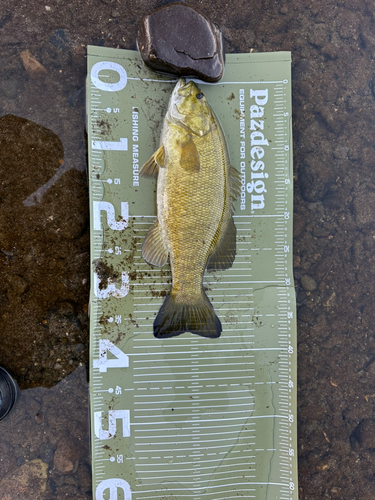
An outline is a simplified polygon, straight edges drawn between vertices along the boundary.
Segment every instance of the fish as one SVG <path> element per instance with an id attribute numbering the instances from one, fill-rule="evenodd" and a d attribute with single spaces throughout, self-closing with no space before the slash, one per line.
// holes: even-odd
<path id="1" fill-rule="evenodd" d="M 142 255 L 145 261 L 153 266 L 162 267 L 170 260 L 172 279 L 171 290 L 166 296 L 153 324 L 154 336 L 159 339 L 169 338 L 188 332 L 209 338 L 216 338 L 221 335 L 222 325 L 203 287 L 203 277 L 206 269 L 210 272 L 225 270 L 232 266 L 236 253 L 236 228 L 233 220 L 234 202 L 240 193 L 240 174 L 231 164 L 224 134 L 219 121 L 204 95 L 194 81 L 180 78 L 171 94 L 160 137 L 160 147 L 142 167 L 139 175 L 143 177 L 157 177 L 157 218 L 145 237 L 142 246 Z"/>

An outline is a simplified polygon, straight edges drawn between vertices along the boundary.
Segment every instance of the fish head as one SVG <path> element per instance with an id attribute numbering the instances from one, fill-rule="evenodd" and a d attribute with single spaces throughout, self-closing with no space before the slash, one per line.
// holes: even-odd
<path id="1" fill-rule="evenodd" d="M 180 78 L 173 91 L 170 101 L 168 110 L 171 120 L 175 123 L 182 126 L 198 136 L 205 136 L 215 125 L 215 121 L 208 103 L 203 93 L 191 79 L 187 84 L 184 78 Z"/>

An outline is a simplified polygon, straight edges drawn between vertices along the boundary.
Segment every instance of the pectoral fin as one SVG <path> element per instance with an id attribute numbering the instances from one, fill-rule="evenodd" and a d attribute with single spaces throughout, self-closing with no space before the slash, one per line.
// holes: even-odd
<path id="1" fill-rule="evenodd" d="M 165 265 L 168 259 L 168 253 L 164 245 L 158 220 L 157 220 L 149 230 L 146 236 L 142 246 L 142 255 L 145 261 L 154 266 L 161 267 Z"/>
<path id="2" fill-rule="evenodd" d="M 198 152 L 191 135 L 187 135 L 186 141 L 179 143 L 180 150 L 180 165 L 184 170 L 192 172 L 198 172 L 200 169 L 200 163 L 199 156 Z"/>
<path id="3" fill-rule="evenodd" d="M 236 228 L 232 218 L 230 218 L 227 225 L 226 229 L 219 242 L 216 248 L 209 258 L 208 262 L 207 269 L 210 272 L 222 270 L 225 270 L 231 267 L 235 258 L 236 252 Z"/>
<path id="4" fill-rule="evenodd" d="M 165 167 L 165 152 L 163 144 L 151 157 L 142 167 L 140 171 L 140 176 L 145 177 L 156 177 L 158 173 L 159 167 Z"/>

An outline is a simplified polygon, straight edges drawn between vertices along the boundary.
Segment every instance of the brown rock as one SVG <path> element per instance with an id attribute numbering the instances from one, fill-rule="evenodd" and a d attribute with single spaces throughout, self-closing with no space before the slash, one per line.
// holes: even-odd
<path id="1" fill-rule="evenodd" d="M 308 275 L 303 275 L 301 278 L 301 284 L 305 291 L 313 291 L 317 288 L 317 284 L 313 277 L 312 277 Z"/>
<path id="2" fill-rule="evenodd" d="M 329 459 L 324 459 L 316 465 L 316 468 L 317 470 L 322 472 L 327 470 L 331 467 L 331 463 Z"/>
<path id="3" fill-rule="evenodd" d="M 72 436 L 69 434 L 64 437 L 58 442 L 57 449 L 54 455 L 54 467 L 58 473 L 65 474 L 72 474 L 76 472 L 78 467 L 79 459 L 82 453 L 82 447 L 80 443 L 76 440 L 74 440 Z"/>
<path id="4" fill-rule="evenodd" d="M 224 69 L 224 55 L 221 29 L 201 13 L 183 2 L 176 2 L 157 9 L 142 18 L 137 37 L 137 44 L 144 63 L 153 70 L 177 75 L 194 76 L 210 82 L 216 82 L 221 79 Z"/>
<path id="5" fill-rule="evenodd" d="M 10 286 L 12 290 L 16 295 L 20 295 L 25 292 L 28 287 L 28 285 L 26 281 L 22 278 L 22 276 L 17 275 L 13 275 L 10 279 Z"/>
<path id="6" fill-rule="evenodd" d="M 32 498 L 36 500 L 41 499 L 41 495 L 46 491 L 47 481 L 47 473 L 48 465 L 44 463 L 40 459 L 36 459 L 22 465 L 19 469 L 14 469 L 4 477 L 0 484 L 0 498 L 3 500 L 29 500 Z"/>
<path id="7" fill-rule="evenodd" d="M 25 50 L 20 53 L 21 58 L 25 69 L 28 74 L 31 78 L 36 79 L 44 77 L 48 73 L 45 67 L 31 54 L 29 50 Z"/>

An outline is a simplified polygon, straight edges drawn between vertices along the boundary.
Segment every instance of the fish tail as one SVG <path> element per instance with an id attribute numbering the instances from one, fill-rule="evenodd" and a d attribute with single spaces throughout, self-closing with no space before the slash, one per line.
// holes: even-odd
<path id="1" fill-rule="evenodd" d="M 220 336 L 222 329 L 221 323 L 214 310 L 208 298 L 202 288 L 200 299 L 194 304 L 185 304 L 176 302 L 172 295 L 168 294 L 165 299 L 154 322 L 154 336 L 159 339 L 173 337 L 181 334 L 185 332 L 190 332 L 204 337 L 215 338 Z"/>

